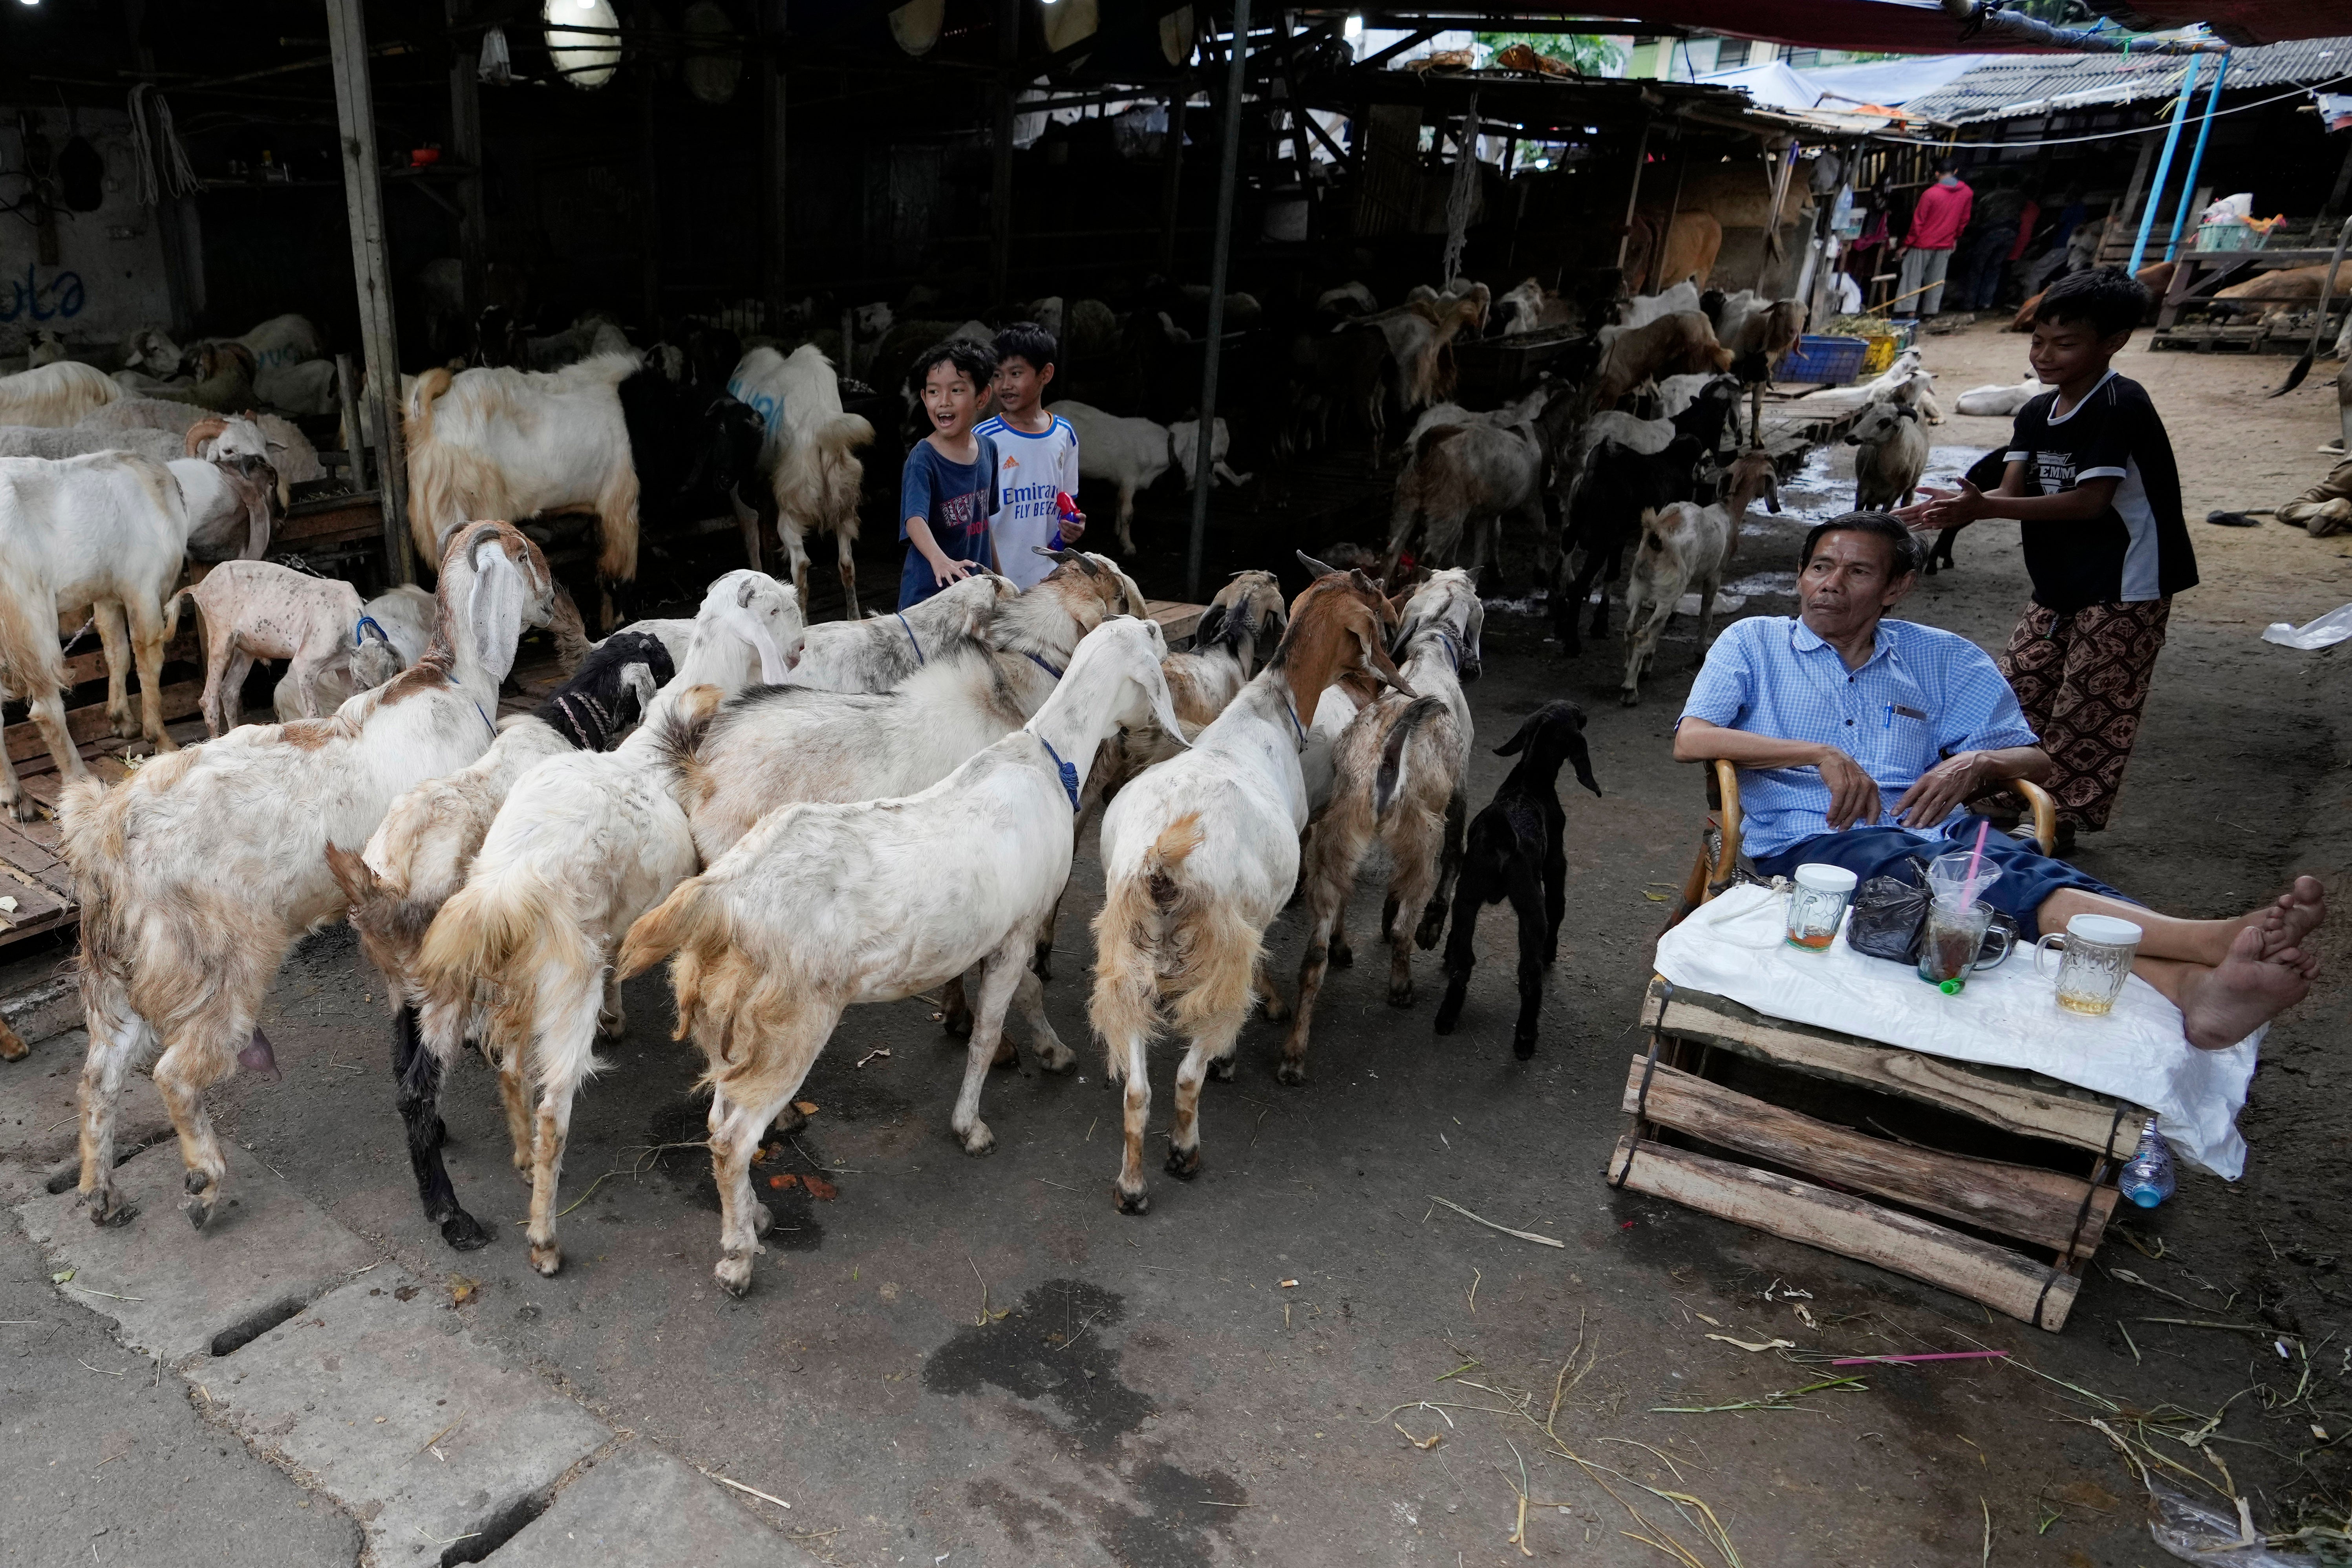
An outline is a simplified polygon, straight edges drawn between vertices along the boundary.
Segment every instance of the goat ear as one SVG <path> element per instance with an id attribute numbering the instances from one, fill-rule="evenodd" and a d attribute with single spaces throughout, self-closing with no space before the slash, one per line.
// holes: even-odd
<path id="1" fill-rule="evenodd" d="M 477 660 L 501 683 L 512 666 L 523 616 L 526 586 L 521 574 L 494 532 L 485 531 L 480 542 L 489 547 L 471 551 L 474 576 L 467 608 L 468 625 L 474 638 Z"/>
<path id="2" fill-rule="evenodd" d="M 758 584 L 748 576 L 740 585 L 736 601 L 738 608 L 749 609 L 757 591 Z"/>
<path id="3" fill-rule="evenodd" d="M 1580 724 L 1568 733 L 1564 742 L 1564 747 L 1572 768 L 1580 783 L 1598 798 L 1602 792 L 1592 773 L 1588 744 Z"/>
<path id="4" fill-rule="evenodd" d="M 1523 721 L 1517 731 L 1495 749 L 1495 755 L 1517 755 L 1524 751 L 1543 717 L 1543 711 L 1539 710 Z"/>
<path id="5" fill-rule="evenodd" d="M 1227 605 L 1213 602 L 1204 610 L 1198 621 L 1193 635 L 1193 646 L 1196 650 L 1203 650 L 1225 639 L 1227 633 Z"/>
<path id="6" fill-rule="evenodd" d="M 1157 659 L 1150 657 L 1148 652 L 1139 662 L 1140 667 L 1136 677 L 1142 685 L 1156 722 L 1164 732 L 1187 748 L 1190 744 L 1174 707 L 1164 672 Z"/>
<path id="7" fill-rule="evenodd" d="M 1298 550 L 1296 556 L 1312 578 L 1319 579 L 1335 574 L 1336 568 Z"/>
<path id="8" fill-rule="evenodd" d="M 1765 495 L 1769 511 L 1778 516 L 1782 510 L 1776 472 L 1768 471 L 1765 481 Z"/>
<path id="9" fill-rule="evenodd" d="M 1407 685 L 1394 663 L 1374 637 L 1370 637 L 1360 627 L 1351 628 L 1359 645 L 1360 665 L 1366 675 L 1409 698 L 1416 698 L 1419 694 Z"/>

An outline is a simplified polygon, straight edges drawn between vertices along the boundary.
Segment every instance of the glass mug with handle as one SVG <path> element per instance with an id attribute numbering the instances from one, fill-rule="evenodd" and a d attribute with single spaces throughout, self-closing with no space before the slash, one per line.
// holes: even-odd
<path id="1" fill-rule="evenodd" d="M 1957 994 L 1972 973 L 1995 969 L 2010 956 L 2014 934 L 2007 924 L 1994 925 L 1994 907 L 1979 900 L 1963 910 L 1938 901 L 1931 903 L 1922 928 L 1917 972 L 1920 979 Z"/>
<path id="2" fill-rule="evenodd" d="M 2043 960 L 2051 943 L 2060 943 L 2063 949 L 2056 974 L 2056 997 L 2060 1007 L 2082 1015 L 2101 1016 L 2108 1014 L 2120 995 L 2144 933 L 2140 926 L 2116 917 L 2084 912 L 2070 918 L 2063 932 L 2044 933 L 2035 943 L 2035 973 L 2047 973 Z"/>

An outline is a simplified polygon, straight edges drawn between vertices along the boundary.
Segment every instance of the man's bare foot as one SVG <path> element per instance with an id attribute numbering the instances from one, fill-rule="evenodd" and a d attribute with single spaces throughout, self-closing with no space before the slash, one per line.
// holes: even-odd
<path id="1" fill-rule="evenodd" d="M 2251 925 L 2238 933 L 2222 964 L 2194 975 L 2181 995 L 2184 1034 L 2191 1045 L 2209 1051 L 2228 1048 L 2304 997 L 2316 971 L 2316 961 L 2292 946 L 2265 954 L 2271 935 Z"/>
<path id="2" fill-rule="evenodd" d="M 2281 896 L 2270 910 L 2263 911 L 2276 918 L 2266 921 L 2265 957 L 2285 948 L 2302 948 L 2305 938 L 2324 921 L 2326 911 L 2324 887 L 2315 877 L 2298 876 L 2289 892 Z"/>

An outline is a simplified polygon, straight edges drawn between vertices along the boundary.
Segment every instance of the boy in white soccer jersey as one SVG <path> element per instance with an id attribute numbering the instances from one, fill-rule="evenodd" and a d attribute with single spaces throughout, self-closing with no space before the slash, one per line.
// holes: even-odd
<path id="1" fill-rule="evenodd" d="M 1034 552 L 1034 546 L 1052 546 L 1058 531 L 1060 544 L 1075 548 L 1085 529 L 1084 514 L 1058 515 L 1056 496 L 1076 495 L 1079 485 L 1077 437 L 1069 424 L 1041 405 L 1041 399 L 1055 374 L 1058 348 L 1053 336 L 1037 324 L 1024 322 L 1006 327 L 993 341 L 999 364 L 992 386 L 997 413 L 976 427 L 976 434 L 991 438 L 997 455 L 999 506 L 991 521 L 999 571 L 1026 591 L 1054 570 L 1055 562 Z"/>

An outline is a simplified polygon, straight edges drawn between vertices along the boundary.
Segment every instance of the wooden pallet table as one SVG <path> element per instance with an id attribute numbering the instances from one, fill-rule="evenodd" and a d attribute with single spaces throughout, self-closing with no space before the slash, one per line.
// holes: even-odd
<path id="1" fill-rule="evenodd" d="M 2063 1328 L 2076 1295 L 2081 1265 L 2097 1250 L 2119 1197 L 2112 1177 L 2134 1149 L 2147 1110 L 2032 1073 L 1948 1060 L 1766 1016 L 1726 998 L 1675 988 L 1655 977 L 1643 1004 L 1652 1046 L 1632 1058 L 1622 1102 L 1632 1122 L 1609 1162 L 1609 1182 L 1927 1282 L 2053 1332 Z M 2031 1148 L 2032 1159 L 1999 1159 L 1947 1152 L 1836 1124 L 1779 1103 L 1832 1087 L 1960 1117 L 2011 1151 Z M 1718 1081 L 1735 1062 L 1748 1094 Z"/>

